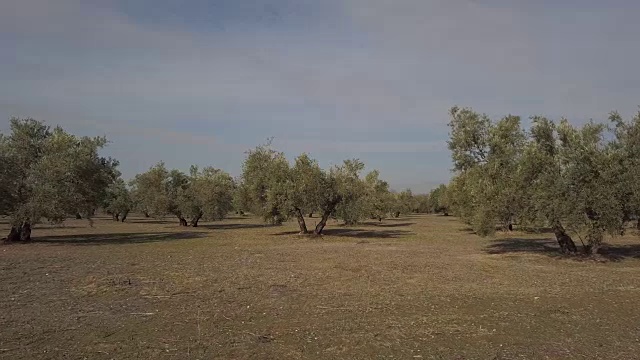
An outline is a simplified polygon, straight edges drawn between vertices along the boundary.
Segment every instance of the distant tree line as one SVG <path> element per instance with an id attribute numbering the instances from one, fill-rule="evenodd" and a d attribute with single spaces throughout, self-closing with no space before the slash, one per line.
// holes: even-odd
<path id="1" fill-rule="evenodd" d="M 271 148 L 270 142 L 247 152 L 240 177 L 235 179 L 225 171 L 211 167 L 199 168 L 193 165 L 188 173 L 173 169 L 167 169 L 162 161 L 128 182 L 121 178 L 117 160 L 100 156 L 99 151 L 108 143 L 105 137 L 81 137 L 70 134 L 59 127 L 53 129 L 41 122 L 30 118 L 10 118 L 10 134 L 0 134 L 0 215 L 10 217 L 11 229 L 5 241 L 30 241 L 32 226 L 43 221 L 59 223 L 70 217 L 90 219 L 99 210 L 109 213 L 115 221 L 125 221 L 130 212 L 135 211 L 150 217 L 174 216 L 181 226 L 198 226 L 199 220 L 221 220 L 233 211 L 240 213 L 249 212 L 263 218 L 265 222 L 276 225 L 293 218 L 297 220 L 301 234 L 321 234 L 330 217 L 351 225 L 366 219 L 382 219 L 412 212 L 430 211 L 434 208 L 424 195 L 414 196 L 410 190 L 399 192 L 391 191 L 388 183 L 379 178 L 379 172 L 375 170 L 363 175 L 364 163 L 357 159 L 346 160 L 340 165 L 324 170 L 307 154 L 300 155 L 290 164 L 283 154 Z M 315 214 L 317 218 L 315 226 L 309 230 L 306 221 Z"/>

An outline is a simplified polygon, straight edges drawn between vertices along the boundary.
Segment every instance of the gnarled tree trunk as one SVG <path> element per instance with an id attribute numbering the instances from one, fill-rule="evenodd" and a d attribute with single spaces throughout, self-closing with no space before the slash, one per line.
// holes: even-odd
<path id="1" fill-rule="evenodd" d="M 602 229 L 598 227 L 597 222 L 589 231 L 586 237 L 588 243 L 584 247 L 584 253 L 590 255 L 598 253 L 599 248 L 602 243 L 604 238 Z"/>
<path id="2" fill-rule="evenodd" d="M 31 224 L 27 221 L 23 223 L 22 228 L 20 234 L 20 241 L 25 242 L 27 242 L 31 240 L 31 233 L 32 229 L 31 228 Z"/>
<path id="3" fill-rule="evenodd" d="M 179 222 L 181 227 L 182 226 L 188 226 L 187 220 L 181 216 L 178 216 Z"/>
<path id="4" fill-rule="evenodd" d="M 31 240 L 31 225 L 29 221 L 24 221 L 21 225 L 17 226 L 11 226 L 10 232 L 5 241 L 8 242 L 15 242 L 19 241 L 23 242 L 27 242 Z"/>
<path id="5" fill-rule="evenodd" d="M 577 252 L 577 248 L 571 237 L 567 234 L 560 222 L 555 222 L 552 226 L 555 235 L 559 245 L 562 253 L 567 254 L 574 254 Z"/>
<path id="6" fill-rule="evenodd" d="M 317 235 L 321 235 L 324 228 L 329 218 L 334 211 L 337 205 L 342 201 L 342 197 L 336 197 L 328 204 L 322 214 L 321 220 L 320 221 L 316 226 L 314 230 L 314 234 Z"/>
<path id="7" fill-rule="evenodd" d="M 192 218 L 190 223 L 192 227 L 198 227 L 198 223 L 201 218 L 202 218 L 203 214 L 201 213 L 198 214 L 198 215 Z"/>
<path id="8" fill-rule="evenodd" d="M 294 208 L 296 217 L 299 226 L 300 232 L 298 233 L 302 235 L 308 233 L 305 220 L 302 213 L 301 209 L 297 208 Z"/>
<path id="9" fill-rule="evenodd" d="M 148 212 L 146 211 L 144 211 L 143 214 L 145 218 L 149 218 L 150 216 Z"/>
<path id="10" fill-rule="evenodd" d="M 326 225 L 328 219 L 330 215 L 330 212 L 324 212 L 322 216 L 320 221 L 316 226 L 314 230 L 314 234 L 317 235 L 321 235 L 323 230 Z"/>
<path id="11" fill-rule="evenodd" d="M 124 212 L 120 221 L 123 222 L 125 222 L 126 218 L 127 218 L 128 212 Z"/>
<path id="12" fill-rule="evenodd" d="M 82 217 L 80 213 L 76 213 L 75 216 L 76 219 L 82 219 Z"/>

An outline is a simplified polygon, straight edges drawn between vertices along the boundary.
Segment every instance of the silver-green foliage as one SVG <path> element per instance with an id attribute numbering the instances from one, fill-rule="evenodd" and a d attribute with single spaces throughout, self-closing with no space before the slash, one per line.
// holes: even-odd
<path id="1" fill-rule="evenodd" d="M 107 144 L 105 137 L 79 137 L 68 133 L 60 127 L 52 129 L 41 122 L 30 118 L 25 119 L 10 118 L 11 133 L 0 135 L 0 158 L 3 162 L 0 166 L 0 192 L 2 196 L 0 203 L 1 214 L 10 216 L 14 228 L 12 236 L 19 234 L 21 226 L 30 234 L 31 225 L 43 219 L 58 222 L 73 214 L 82 213 L 88 216 L 98 206 L 105 195 L 107 188 L 119 175 L 116 169 L 117 161 L 99 155 L 99 150 Z"/>
<path id="2" fill-rule="evenodd" d="M 235 185 L 233 178 L 227 173 L 219 169 L 209 167 L 199 170 L 196 166 L 192 166 L 187 186 L 178 188 L 177 197 L 177 208 L 180 214 L 186 218 L 191 219 L 191 225 L 196 226 L 201 218 L 205 220 L 223 220 L 233 208 L 233 197 Z"/>
<path id="3" fill-rule="evenodd" d="M 530 131 L 523 130 L 518 117 L 508 116 L 495 122 L 468 109 L 453 108 L 451 112 L 451 137 L 449 143 L 457 173 L 449 185 L 449 197 L 453 211 L 472 225 L 479 235 L 488 235 L 494 231 L 496 224 L 509 225 L 513 222 L 534 227 L 551 226 L 560 240 L 569 231 L 581 239 L 587 252 L 595 251 L 602 242 L 605 234 L 616 235 L 622 231 L 626 222 L 639 214 L 638 157 L 640 153 L 640 120 L 638 115 L 629 123 L 624 122 L 617 113 L 612 113 L 610 120 L 616 125 L 611 134 L 606 124 L 591 122 L 575 127 L 564 118 L 557 123 L 542 117 L 533 117 Z"/>

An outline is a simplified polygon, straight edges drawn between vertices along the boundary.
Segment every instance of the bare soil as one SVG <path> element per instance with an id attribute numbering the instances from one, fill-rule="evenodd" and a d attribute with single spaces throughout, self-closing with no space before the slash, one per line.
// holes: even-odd
<path id="1" fill-rule="evenodd" d="M 346 228 L 331 221 L 323 238 L 299 237 L 294 222 L 278 227 L 263 226 L 257 218 L 238 217 L 193 228 L 180 228 L 173 219 L 155 220 L 133 217 L 126 223 L 116 223 L 104 218 L 95 220 L 92 228 L 86 220 L 68 220 L 64 226 L 40 226 L 33 229 L 34 243 L 0 246 L 0 359 L 472 359 L 640 359 L 640 239 L 636 233 L 611 240 L 599 259 L 568 259 L 560 256 L 551 234 L 505 233 L 490 239 L 480 239 L 453 217 L 417 215 Z M 8 233 L 7 222 L 0 224 L 0 235 Z"/>

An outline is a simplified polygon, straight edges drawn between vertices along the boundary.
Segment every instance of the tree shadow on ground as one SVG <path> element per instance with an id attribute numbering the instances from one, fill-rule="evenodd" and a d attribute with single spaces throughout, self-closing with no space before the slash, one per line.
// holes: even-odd
<path id="1" fill-rule="evenodd" d="M 533 239 L 527 238 L 509 238 L 507 239 L 500 239 L 492 241 L 484 250 L 488 254 L 526 253 L 532 253 L 545 254 L 551 256 L 559 256 L 561 255 L 558 244 L 555 240 L 548 238 L 537 238 Z"/>
<path id="2" fill-rule="evenodd" d="M 537 238 L 533 239 L 521 238 L 509 238 L 507 239 L 501 239 L 492 241 L 483 251 L 489 254 L 514 254 L 521 253 L 542 254 L 550 257 L 559 258 L 573 258 L 577 260 L 586 259 L 589 257 L 580 254 L 574 257 L 569 257 L 561 253 L 559 246 L 556 240 L 551 238 Z M 624 245 L 603 244 L 598 252 L 597 257 L 610 261 L 620 261 L 629 258 L 640 259 L 640 244 Z M 578 247 L 578 251 L 582 251 L 581 247 L 577 243 Z"/>
<path id="3" fill-rule="evenodd" d="M 127 219 L 126 218 L 125 223 L 146 224 L 174 224 L 179 225 L 179 221 L 177 219 L 175 220 L 150 219 Z"/>
<path id="4" fill-rule="evenodd" d="M 371 226 L 381 227 L 385 228 L 398 227 L 404 227 L 414 225 L 417 223 L 411 222 L 397 223 L 393 223 L 389 224 L 377 222 L 363 222 L 362 225 Z"/>
<path id="5" fill-rule="evenodd" d="M 402 217 L 394 218 L 392 217 L 383 219 L 386 221 L 406 221 L 415 220 L 410 217 L 412 216 L 404 216 Z"/>
<path id="6" fill-rule="evenodd" d="M 413 232 L 404 230 L 368 230 L 362 229 L 340 228 L 332 228 L 328 229 L 324 229 L 322 235 L 327 236 L 362 238 L 374 238 L 378 239 L 397 238 L 413 235 Z M 274 234 L 272 235 L 293 235 L 298 234 L 298 231 L 289 231 Z"/>
<path id="7" fill-rule="evenodd" d="M 207 233 L 191 232 L 165 232 L 161 233 L 122 233 L 100 234 L 88 234 L 64 235 L 33 237 L 31 242 L 36 243 L 70 245 L 101 245 L 126 244 L 164 242 L 198 238 L 205 237 Z"/>
<path id="8" fill-rule="evenodd" d="M 599 250 L 599 254 L 610 260 L 614 261 L 618 261 L 622 260 L 626 258 L 631 258 L 640 259 L 640 244 L 622 245 L 614 245 L 604 244 Z"/>
<path id="9" fill-rule="evenodd" d="M 216 229 L 220 230 L 243 229 L 265 228 L 274 227 L 274 225 L 266 224 L 252 224 L 234 223 L 228 224 L 230 223 L 223 223 L 217 224 L 199 224 L 197 228 L 202 228 L 216 230 Z"/>

